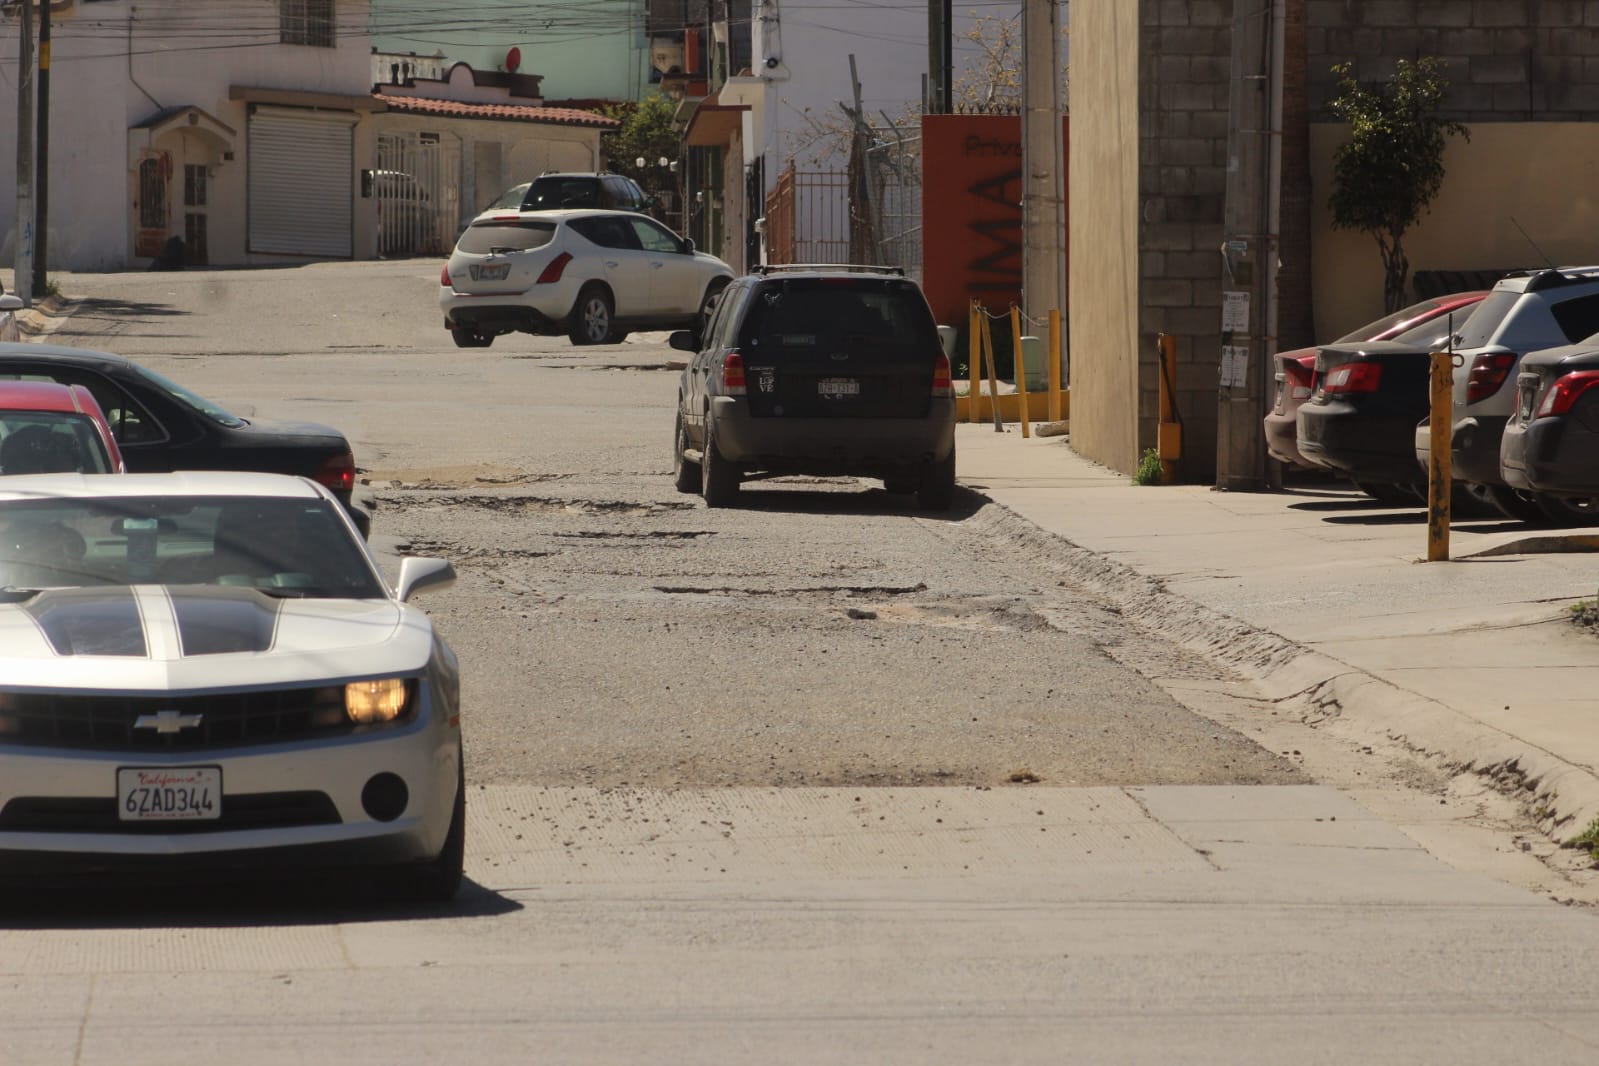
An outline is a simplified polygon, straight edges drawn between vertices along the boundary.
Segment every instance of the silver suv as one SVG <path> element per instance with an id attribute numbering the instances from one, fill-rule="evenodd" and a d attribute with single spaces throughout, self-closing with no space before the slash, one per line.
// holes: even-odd
<path id="1" fill-rule="evenodd" d="M 1512 518 L 1541 522 L 1546 517 L 1532 497 L 1506 486 L 1499 464 L 1501 438 L 1517 403 L 1516 381 L 1519 362 L 1528 352 L 1571 344 L 1599 333 L 1599 267 L 1587 266 L 1519 272 L 1501 279 L 1451 339 L 1457 358 L 1453 381 L 1452 477 L 1487 498 Z M 1416 434 L 1416 452 L 1425 469 L 1430 459 L 1429 432 L 1424 422 Z"/>

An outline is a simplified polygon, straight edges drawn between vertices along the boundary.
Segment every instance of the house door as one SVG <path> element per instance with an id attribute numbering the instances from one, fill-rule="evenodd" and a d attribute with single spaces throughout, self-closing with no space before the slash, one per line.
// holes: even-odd
<path id="1" fill-rule="evenodd" d="M 170 152 L 162 151 L 147 154 L 139 161 L 137 174 L 138 190 L 138 216 L 134 254 L 140 257 L 154 258 L 159 255 L 170 234 L 168 203 L 168 184 L 172 176 L 172 157 Z"/>
<path id="2" fill-rule="evenodd" d="M 258 107 L 250 116 L 248 130 L 248 248 L 250 252 L 351 258 L 353 243 L 353 113 L 281 110 Z"/>

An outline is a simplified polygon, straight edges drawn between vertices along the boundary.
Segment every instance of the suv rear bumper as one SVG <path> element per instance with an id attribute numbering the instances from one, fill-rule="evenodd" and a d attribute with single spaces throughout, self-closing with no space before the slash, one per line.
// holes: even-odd
<path id="1" fill-rule="evenodd" d="M 955 446 L 955 402 L 953 398 L 932 398 L 926 415 L 918 418 L 818 418 L 750 417 L 741 397 L 714 397 L 707 434 L 714 435 L 719 453 L 731 464 L 750 470 L 788 470 L 813 473 L 866 474 L 920 467 L 947 458 Z"/>
<path id="2" fill-rule="evenodd" d="M 557 320 L 532 307 L 517 305 L 457 305 L 446 310 L 446 328 L 466 328 L 488 333 L 523 332 L 539 335 L 556 335 L 564 332 L 564 321 Z"/>

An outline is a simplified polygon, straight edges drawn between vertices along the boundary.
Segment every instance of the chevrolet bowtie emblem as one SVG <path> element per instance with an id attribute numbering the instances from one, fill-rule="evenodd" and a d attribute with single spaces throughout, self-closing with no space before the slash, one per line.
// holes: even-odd
<path id="1" fill-rule="evenodd" d="M 186 714 L 173 710 L 163 710 L 153 714 L 145 714 L 138 717 L 134 724 L 134 729 L 152 729 L 161 734 L 175 734 L 185 729 L 199 727 L 204 719 L 202 714 Z"/>

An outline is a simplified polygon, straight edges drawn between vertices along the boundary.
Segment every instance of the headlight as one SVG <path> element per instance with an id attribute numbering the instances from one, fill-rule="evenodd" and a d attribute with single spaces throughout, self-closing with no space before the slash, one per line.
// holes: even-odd
<path id="1" fill-rule="evenodd" d="M 394 721 L 405 713 L 407 698 L 407 686 L 404 679 L 396 678 L 383 679 L 350 683 L 345 686 L 345 711 L 350 721 L 357 724 L 374 724 Z"/>

